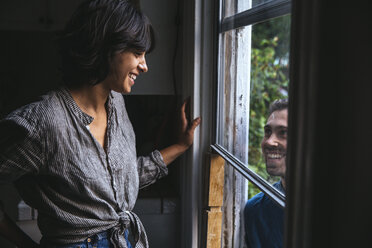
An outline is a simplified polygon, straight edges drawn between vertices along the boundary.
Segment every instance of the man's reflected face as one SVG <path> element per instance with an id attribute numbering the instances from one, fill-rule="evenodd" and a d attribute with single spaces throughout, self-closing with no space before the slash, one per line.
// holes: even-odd
<path id="1" fill-rule="evenodd" d="M 267 172 L 272 176 L 280 176 L 281 178 L 285 178 L 286 164 L 287 136 L 288 109 L 284 109 L 282 110 L 274 111 L 269 117 L 265 126 L 264 129 L 265 134 L 261 144 L 263 155 L 265 159 Z"/>

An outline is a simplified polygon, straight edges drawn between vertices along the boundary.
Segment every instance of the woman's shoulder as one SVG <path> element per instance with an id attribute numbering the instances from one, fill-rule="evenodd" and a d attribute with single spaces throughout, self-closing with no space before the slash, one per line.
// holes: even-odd
<path id="1" fill-rule="evenodd" d="M 127 116 L 127 113 L 124 96 L 123 94 L 112 91 L 111 92 L 110 96 L 113 108 L 121 115 Z"/>
<path id="2" fill-rule="evenodd" d="M 112 92 L 111 90 L 110 97 L 114 105 L 119 106 L 125 106 L 124 99 L 124 98 L 123 94 L 113 91 Z"/>
<path id="3" fill-rule="evenodd" d="M 59 99 L 57 91 L 52 91 L 38 98 L 38 100 L 23 106 L 15 110 L 6 116 L 1 122 L 12 122 L 17 125 L 22 126 L 28 129 L 38 129 L 54 119 L 56 115 L 60 112 L 62 108 L 61 103 Z"/>

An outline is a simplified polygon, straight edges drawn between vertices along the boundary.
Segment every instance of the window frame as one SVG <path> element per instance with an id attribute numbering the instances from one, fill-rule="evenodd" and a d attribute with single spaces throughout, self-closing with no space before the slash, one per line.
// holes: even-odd
<path id="1" fill-rule="evenodd" d="M 252 25 L 261 22 L 288 14 L 291 14 L 292 5 L 290 0 L 273 0 L 253 7 L 247 10 L 228 17 L 223 17 L 222 11 L 224 8 L 224 0 L 219 0 L 220 9 L 220 13 L 218 31 L 218 49 L 217 56 L 219 60 L 217 64 L 217 77 L 216 118 L 215 123 L 216 123 L 214 144 L 210 146 L 211 150 L 219 155 L 243 176 L 251 182 L 276 203 L 283 208 L 285 207 L 285 195 L 279 191 L 269 183 L 249 168 L 235 156 L 219 144 L 217 143 L 220 127 L 222 105 L 218 102 L 224 102 L 220 99 L 223 82 L 224 72 L 220 70 L 220 65 L 224 63 L 224 50 L 222 38 L 224 32 L 236 29 L 240 27 Z"/>

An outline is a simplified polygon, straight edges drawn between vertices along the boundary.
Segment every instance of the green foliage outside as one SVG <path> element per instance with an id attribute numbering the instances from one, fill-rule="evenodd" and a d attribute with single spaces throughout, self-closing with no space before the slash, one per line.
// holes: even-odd
<path id="1" fill-rule="evenodd" d="M 254 25 L 252 29 L 252 44 L 251 67 L 251 83 L 249 137 L 249 154 L 248 167 L 272 184 L 280 179 L 271 177 L 267 174 L 264 159 L 262 158 L 261 147 L 260 145 L 264 135 L 264 126 L 266 122 L 268 110 L 270 103 L 276 99 L 286 98 L 287 96 L 289 81 L 288 73 L 289 49 L 289 34 L 290 16 L 285 16 L 260 24 Z M 250 198 L 259 192 L 258 188 L 249 183 L 249 188 L 248 197 Z"/>

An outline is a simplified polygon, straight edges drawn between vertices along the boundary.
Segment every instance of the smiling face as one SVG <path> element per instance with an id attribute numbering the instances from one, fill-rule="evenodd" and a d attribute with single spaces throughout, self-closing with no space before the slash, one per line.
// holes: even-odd
<path id="1" fill-rule="evenodd" d="M 110 63 L 110 70 L 109 74 L 103 82 L 108 88 L 114 91 L 121 93 L 131 93 L 131 87 L 133 86 L 138 75 L 143 72 L 147 72 L 148 70 L 145 58 L 145 53 L 138 53 L 129 51 L 125 51 L 117 54 L 113 57 Z"/>
<path id="2" fill-rule="evenodd" d="M 264 158 L 265 158 L 267 172 L 272 176 L 280 176 L 283 180 L 285 176 L 286 166 L 287 137 L 287 128 L 288 112 L 287 108 L 282 110 L 274 111 L 269 117 L 266 124 L 264 128 L 265 132 L 265 135 L 262 141 L 261 146 Z"/>

